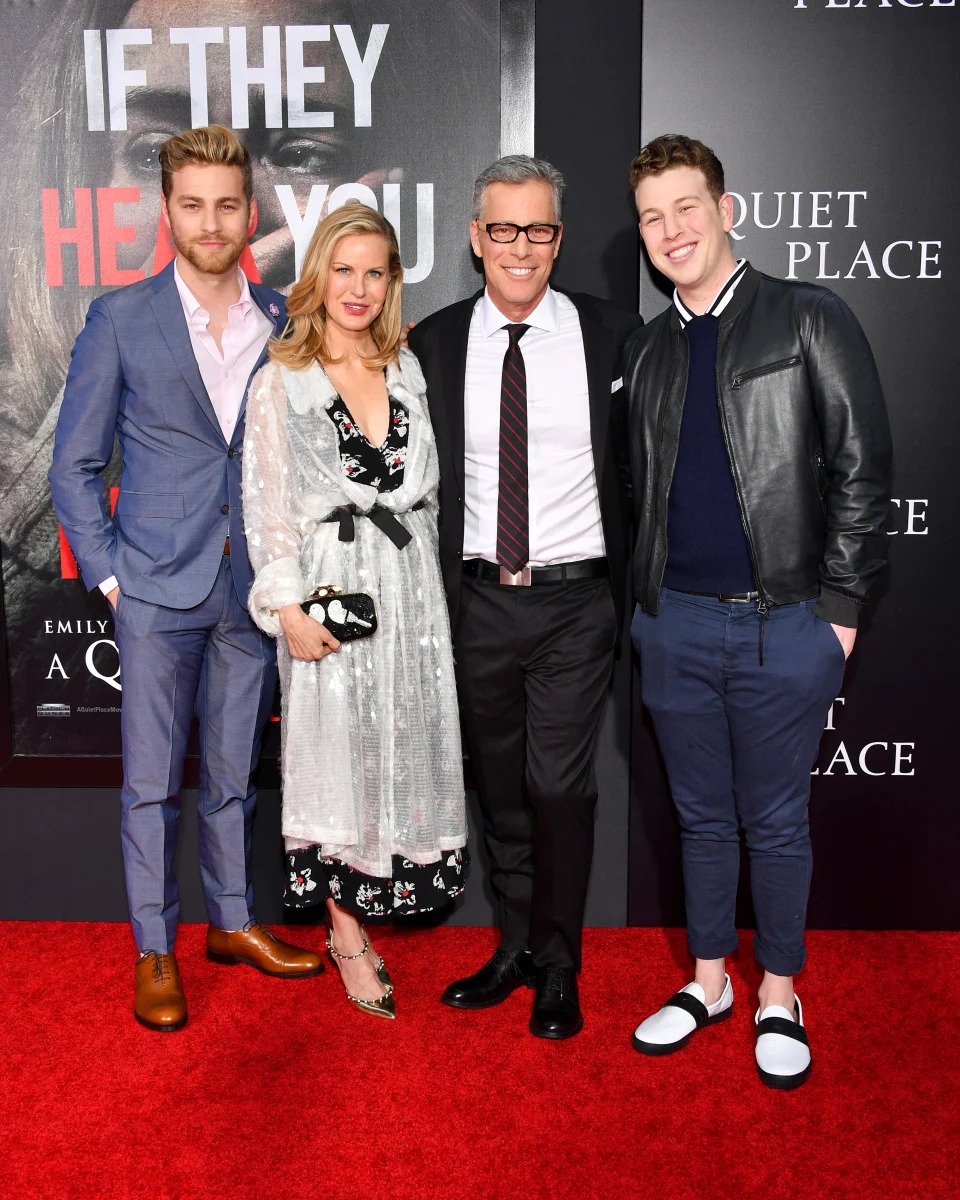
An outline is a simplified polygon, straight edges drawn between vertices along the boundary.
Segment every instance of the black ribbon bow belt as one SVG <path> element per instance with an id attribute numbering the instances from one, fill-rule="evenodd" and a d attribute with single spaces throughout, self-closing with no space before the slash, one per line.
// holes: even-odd
<path id="1" fill-rule="evenodd" d="M 355 504 L 338 507 L 323 519 L 323 523 L 339 522 L 338 540 L 342 542 L 351 542 L 355 540 L 355 518 L 360 517 L 367 518 L 387 536 L 398 549 L 403 549 L 412 539 L 412 535 L 400 521 L 393 512 L 377 504 L 367 512 L 359 510 Z M 424 507 L 426 502 L 422 500 L 411 507 L 410 511 L 416 511 Z"/>

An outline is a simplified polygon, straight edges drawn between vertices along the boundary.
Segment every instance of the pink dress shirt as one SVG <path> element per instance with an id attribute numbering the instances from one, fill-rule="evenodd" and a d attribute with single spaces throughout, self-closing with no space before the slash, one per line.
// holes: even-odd
<path id="1" fill-rule="evenodd" d="M 218 418 L 225 440 L 229 443 L 235 427 L 247 383 L 266 341 L 273 332 L 273 323 L 252 300 L 247 279 L 241 269 L 237 268 L 241 291 L 240 298 L 228 310 L 227 322 L 221 337 L 222 352 L 208 329 L 210 315 L 198 302 L 181 277 L 175 261 L 174 275 L 187 323 L 194 354 L 209 397 Z"/>

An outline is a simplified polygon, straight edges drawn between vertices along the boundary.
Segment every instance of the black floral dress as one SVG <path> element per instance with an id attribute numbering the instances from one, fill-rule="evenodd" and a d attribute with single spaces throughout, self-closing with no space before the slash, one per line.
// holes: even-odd
<path id="1" fill-rule="evenodd" d="M 431 911 L 446 905 L 462 893 L 469 865 L 467 848 L 444 852 L 438 861 L 428 864 L 415 864 L 401 856 L 393 856 L 391 879 L 367 875 L 336 859 L 321 856 L 318 844 L 287 853 L 288 875 L 284 905 L 295 908 L 308 908 L 332 897 L 337 904 L 368 922 L 385 922 L 400 917 Z M 403 404 L 390 395 L 388 434 L 381 447 L 374 447 L 360 429 L 339 395 L 326 409 L 338 432 L 341 467 L 345 475 L 388 493 L 402 485 L 410 415 Z"/>

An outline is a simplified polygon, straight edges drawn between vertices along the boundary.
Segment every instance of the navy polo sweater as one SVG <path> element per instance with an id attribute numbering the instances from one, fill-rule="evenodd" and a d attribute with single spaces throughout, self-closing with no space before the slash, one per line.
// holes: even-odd
<path id="1" fill-rule="evenodd" d="M 748 592 L 755 588 L 749 551 L 722 428 L 716 386 L 716 364 L 719 318 L 705 314 L 688 321 L 684 331 L 689 343 L 689 371 L 674 475 L 669 497 L 667 535 L 667 558 L 663 586 L 682 591 L 718 593 Z"/>

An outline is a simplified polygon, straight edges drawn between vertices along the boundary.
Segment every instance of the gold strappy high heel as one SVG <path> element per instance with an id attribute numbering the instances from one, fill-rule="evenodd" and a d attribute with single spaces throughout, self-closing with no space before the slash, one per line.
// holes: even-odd
<path id="1" fill-rule="evenodd" d="M 393 1020 L 396 1015 L 393 994 L 394 988 L 382 959 L 374 952 L 364 931 L 361 930 L 364 943 L 363 950 L 353 955 L 342 954 L 334 948 L 332 929 L 328 929 L 327 949 L 334 960 L 348 961 L 357 959 L 369 953 L 379 961 L 375 969 L 378 979 L 386 989 L 386 994 L 373 1000 L 356 997 L 347 992 L 347 999 L 353 1006 L 362 1011 Z"/>
<path id="2" fill-rule="evenodd" d="M 393 982 L 382 957 L 372 947 L 364 927 L 361 925 L 360 930 L 364 945 L 376 959 L 376 973 L 379 980 L 383 986 L 393 989 Z"/>

